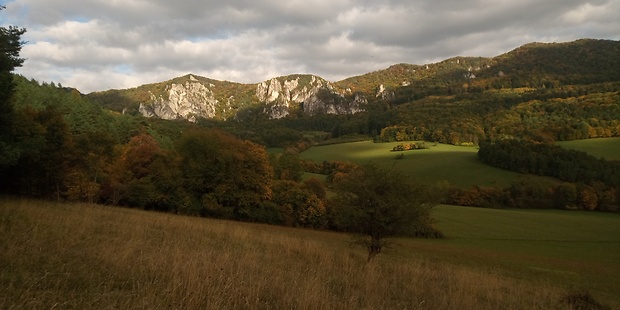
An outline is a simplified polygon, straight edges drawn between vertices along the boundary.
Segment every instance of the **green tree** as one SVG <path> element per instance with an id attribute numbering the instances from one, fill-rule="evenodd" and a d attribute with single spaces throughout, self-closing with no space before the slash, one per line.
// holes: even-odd
<path id="1" fill-rule="evenodd" d="M 69 168 L 68 177 L 66 181 L 67 187 L 67 197 L 71 200 L 78 200 L 90 202 L 96 202 L 100 199 L 101 185 L 108 176 L 109 169 L 114 157 L 114 146 L 115 142 L 112 136 L 106 131 L 88 131 L 74 136 L 74 143 L 72 148 L 64 151 L 71 152 L 72 161 Z"/>
<path id="2" fill-rule="evenodd" d="M 14 113 L 12 104 L 10 100 L 14 92 L 14 85 L 12 72 L 16 67 L 20 67 L 25 60 L 19 57 L 19 53 L 23 44 L 20 37 L 25 33 L 25 29 L 12 26 L 8 27 L 0 27 L 0 171 L 13 164 L 18 160 L 20 151 L 14 144 L 14 139 L 12 132 Z M 4 10 L 5 6 L 0 6 L 0 10 Z"/>
<path id="3" fill-rule="evenodd" d="M 405 236 L 428 235 L 430 230 L 435 235 L 440 234 L 432 228 L 431 210 L 436 204 L 438 196 L 431 187 L 415 183 L 405 175 L 395 170 L 384 170 L 372 164 L 355 170 L 336 185 L 337 196 L 331 200 L 333 210 L 335 227 L 354 234 L 355 243 L 367 248 L 369 262 L 387 246 L 389 246 L 392 237 Z"/>
<path id="4" fill-rule="evenodd" d="M 14 121 L 15 126 L 11 132 L 14 136 L 15 147 L 20 149 L 19 156 L 12 165 L 5 167 L 0 185 L 5 190 L 12 192 L 49 198 L 54 197 L 59 199 L 64 186 L 64 181 L 70 157 L 67 151 L 72 146 L 72 139 L 65 121 L 60 113 L 51 105 L 40 111 L 27 107 L 16 111 Z"/>

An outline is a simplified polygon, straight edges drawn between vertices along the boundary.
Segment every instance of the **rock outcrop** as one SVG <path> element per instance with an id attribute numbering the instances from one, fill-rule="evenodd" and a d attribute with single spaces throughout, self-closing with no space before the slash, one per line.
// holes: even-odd
<path id="1" fill-rule="evenodd" d="M 274 78 L 270 80 L 258 84 L 256 88 L 256 96 L 258 100 L 266 105 L 264 112 L 272 119 L 285 117 L 294 111 L 300 110 L 303 114 L 310 115 L 314 115 L 323 113 L 330 114 L 353 114 L 362 111 L 361 105 L 367 101 L 359 96 L 354 96 L 352 100 L 348 101 L 344 94 L 337 93 L 331 83 L 321 78 L 312 75 L 310 76 L 298 76 L 281 79 Z"/>
<path id="2" fill-rule="evenodd" d="M 165 90 L 165 96 L 157 96 L 151 93 L 150 103 L 140 103 L 139 111 L 143 116 L 150 117 L 156 117 L 169 120 L 178 119 L 185 119 L 194 122 L 200 117 L 207 118 L 211 118 L 215 117 L 219 103 L 214 94 L 207 86 L 194 79 L 189 78 L 191 80 L 181 84 L 173 83 L 167 86 Z"/>
<path id="3" fill-rule="evenodd" d="M 265 113 L 269 118 L 274 119 L 285 117 L 290 114 L 300 112 L 305 115 L 328 114 L 353 114 L 362 111 L 362 105 L 367 103 L 366 99 L 358 94 L 352 94 L 350 90 L 338 92 L 327 80 L 311 75 L 298 75 L 271 79 L 258 84 L 239 84 L 212 80 L 189 75 L 159 85 L 161 90 L 148 90 L 144 97 L 149 100 L 142 100 L 139 105 L 139 113 L 146 117 L 154 117 L 171 120 L 176 119 L 184 119 L 194 122 L 201 118 L 211 118 L 226 119 L 230 117 L 234 117 L 237 112 L 247 107 L 263 107 L 259 113 Z M 254 91 L 247 92 L 254 86 Z"/>

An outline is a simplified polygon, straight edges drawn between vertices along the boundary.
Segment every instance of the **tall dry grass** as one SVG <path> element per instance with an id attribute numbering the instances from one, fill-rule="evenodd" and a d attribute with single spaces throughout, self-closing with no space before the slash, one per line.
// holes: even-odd
<path id="1" fill-rule="evenodd" d="M 327 309 L 544 309 L 557 308 L 562 292 L 551 285 L 507 278 L 496 273 L 423 260 L 392 259 L 388 254 L 367 265 L 364 251 L 346 246 L 348 238 L 341 234 L 221 221 L 82 204 L 65 204 L 0 198 L 0 308 L 5 309 Z"/>

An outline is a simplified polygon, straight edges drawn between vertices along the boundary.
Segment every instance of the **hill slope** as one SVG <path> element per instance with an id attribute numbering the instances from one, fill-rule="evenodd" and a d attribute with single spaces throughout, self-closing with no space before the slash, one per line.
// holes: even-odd
<path id="1" fill-rule="evenodd" d="M 262 308 L 269 309 L 387 309 L 427 307 L 431 309 L 550 309 L 571 307 L 558 304 L 569 289 L 589 290 L 596 299 L 615 308 L 619 305 L 618 294 L 618 215 L 610 214 L 494 210 L 440 206 L 434 211 L 438 222 L 451 238 L 442 240 L 402 239 L 396 251 L 384 253 L 375 264 L 367 264 L 363 250 L 350 248 L 345 234 L 232 222 L 83 204 L 65 204 L 0 198 L 1 242 L 6 250 L 0 251 L 0 308 L 50 308 L 61 305 L 66 308 L 171 308 L 194 309 Z"/>
<path id="2" fill-rule="evenodd" d="M 533 43 L 522 46 L 508 53 L 491 58 L 473 57 L 455 57 L 438 63 L 423 65 L 400 64 L 381 70 L 331 83 L 315 75 L 293 75 L 275 78 L 256 84 L 245 84 L 214 80 L 190 74 L 164 82 L 146 85 L 132 89 L 90 93 L 89 97 L 114 110 L 167 119 L 187 119 L 195 122 L 198 118 L 230 119 L 246 113 L 262 114 L 272 119 L 285 117 L 289 115 L 354 114 L 377 106 L 400 104 L 435 96 L 451 96 L 459 94 L 479 94 L 490 89 L 510 89 L 521 88 L 542 89 L 559 88 L 571 85 L 588 85 L 620 81 L 620 42 L 614 41 L 585 39 L 567 43 Z M 610 90 L 617 91 L 617 84 Z"/>

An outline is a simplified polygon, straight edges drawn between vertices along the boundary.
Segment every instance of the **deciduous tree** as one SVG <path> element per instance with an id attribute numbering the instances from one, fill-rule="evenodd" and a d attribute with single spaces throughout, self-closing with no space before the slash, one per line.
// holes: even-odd
<path id="1" fill-rule="evenodd" d="M 390 238 L 400 236 L 411 236 L 419 234 L 426 234 L 431 228 L 431 217 L 430 212 L 439 197 L 433 191 L 430 187 L 416 183 L 403 174 L 395 170 L 385 170 L 371 164 L 355 170 L 337 184 L 338 195 L 332 200 L 335 224 L 339 228 L 355 234 L 356 243 L 366 247 L 369 255 L 368 260 L 372 260 L 382 249 L 390 244 Z"/>
<path id="2" fill-rule="evenodd" d="M 273 173 L 265 148 L 246 140 L 241 140 L 231 135 L 218 130 L 196 131 L 186 133 L 180 143 L 178 149 L 183 161 L 182 169 L 185 180 L 185 186 L 199 206 L 200 213 L 204 215 L 232 218 L 243 220 L 254 220 L 253 213 L 262 203 L 271 199 L 272 194 L 271 185 Z"/>

